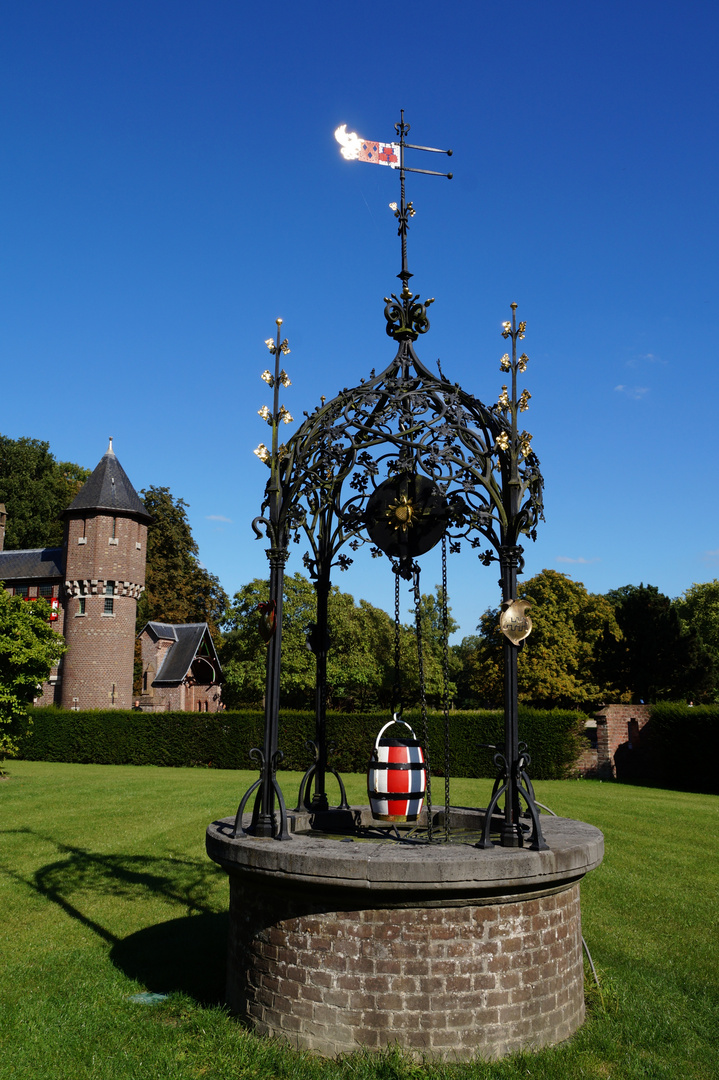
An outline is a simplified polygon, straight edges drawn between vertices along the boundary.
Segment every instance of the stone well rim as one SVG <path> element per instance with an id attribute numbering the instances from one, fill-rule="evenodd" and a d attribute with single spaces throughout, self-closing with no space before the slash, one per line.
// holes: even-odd
<path id="1" fill-rule="evenodd" d="M 293 839 L 284 841 L 246 836 L 233 838 L 234 817 L 227 817 L 211 823 L 206 831 L 207 855 L 230 873 L 273 880 L 278 886 L 297 888 L 321 886 L 334 892 L 372 892 L 432 898 L 473 897 L 511 898 L 561 889 L 600 865 L 604 853 L 603 835 L 597 827 L 573 819 L 543 816 L 542 827 L 550 850 L 534 851 L 524 848 L 477 849 L 473 844 L 404 845 L 397 843 L 350 843 L 325 835 L 306 833 L 313 816 L 302 812 L 288 814 Z M 479 830 L 483 821 L 483 811 L 457 809 L 465 826 L 469 819 Z M 352 813 L 369 813 L 369 807 L 351 807 Z M 249 814 L 242 823 L 249 825 Z"/>

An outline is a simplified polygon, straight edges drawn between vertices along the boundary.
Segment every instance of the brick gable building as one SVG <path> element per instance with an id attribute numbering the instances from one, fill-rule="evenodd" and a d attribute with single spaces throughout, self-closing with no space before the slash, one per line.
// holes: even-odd
<path id="1" fill-rule="evenodd" d="M 183 711 L 216 712 L 221 709 L 220 691 L 221 667 L 207 623 L 183 624 L 169 624 L 150 621 L 139 635 L 141 641 L 143 681 L 140 705 L 143 709 Z"/>

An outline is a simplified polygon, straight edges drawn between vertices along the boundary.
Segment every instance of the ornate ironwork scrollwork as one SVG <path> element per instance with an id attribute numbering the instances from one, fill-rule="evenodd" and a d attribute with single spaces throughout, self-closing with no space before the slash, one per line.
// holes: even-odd
<path id="1" fill-rule="evenodd" d="M 426 311 L 427 307 L 434 302 L 434 298 L 419 302 L 419 294 L 413 294 L 407 289 L 402 292 L 401 299 L 394 294 L 389 297 L 385 297 L 384 315 L 386 320 L 386 334 L 397 341 L 409 340 L 414 341 L 419 335 L 428 332 L 430 324 Z"/>

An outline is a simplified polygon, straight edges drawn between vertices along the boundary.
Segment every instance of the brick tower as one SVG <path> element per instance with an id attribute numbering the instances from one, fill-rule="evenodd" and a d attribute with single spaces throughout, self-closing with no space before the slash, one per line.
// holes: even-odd
<path id="1" fill-rule="evenodd" d="M 145 577 L 147 527 L 151 519 L 114 453 L 111 438 L 109 449 L 66 512 L 65 615 L 64 635 L 69 649 L 63 659 L 61 705 L 68 709 L 116 708 L 127 709 L 132 707 L 133 667 L 137 600 L 144 589 Z"/>

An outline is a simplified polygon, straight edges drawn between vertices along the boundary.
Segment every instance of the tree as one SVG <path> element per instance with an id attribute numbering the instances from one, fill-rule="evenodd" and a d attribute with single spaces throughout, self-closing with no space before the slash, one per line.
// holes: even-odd
<path id="1" fill-rule="evenodd" d="M 265 692 L 266 645 L 259 633 L 260 614 L 257 606 L 269 600 L 269 582 L 262 579 L 254 579 L 236 593 L 228 609 L 223 625 L 225 636 L 220 654 L 223 667 L 223 703 L 230 708 L 246 705 L 260 705 Z M 282 628 L 282 665 L 280 686 L 283 704 L 293 707 L 310 708 L 315 680 L 315 659 L 307 647 L 306 638 L 308 626 L 315 618 L 315 590 L 303 575 L 298 573 L 284 577 Z"/>
<path id="2" fill-rule="evenodd" d="M 533 602 L 529 614 L 533 624 L 531 635 L 525 641 L 518 657 L 519 700 L 536 706 L 573 708 L 597 703 L 612 692 L 602 667 L 599 649 L 603 642 L 622 638 L 611 603 L 603 596 L 589 593 L 583 585 L 556 571 L 545 569 L 525 582 L 520 589 L 521 596 Z M 503 700 L 502 634 L 499 630 L 499 609 L 488 609 L 481 618 L 476 639 L 465 638 L 458 650 L 464 664 L 462 685 L 475 701 L 489 707 L 501 707 Z"/>
<path id="3" fill-rule="evenodd" d="M 362 600 L 357 607 L 352 596 L 332 586 L 328 600 L 328 630 L 330 641 L 327 663 L 328 705 L 335 708 L 371 708 L 391 695 L 393 654 L 393 629 L 388 614 Z M 259 633 L 258 605 L 269 598 L 268 581 L 256 579 L 246 585 L 235 595 L 225 625 L 226 635 L 221 654 L 224 675 L 223 700 L 230 707 L 261 703 L 265 690 L 266 646 Z M 313 708 L 316 677 L 316 660 L 308 645 L 308 634 L 316 619 L 316 592 L 311 582 L 299 572 L 284 578 L 282 629 L 281 698 L 284 707 Z"/>
<path id="4" fill-rule="evenodd" d="M 442 611 L 442 586 L 436 585 L 434 594 L 421 594 L 419 609 L 426 700 L 432 707 L 441 708 L 444 702 L 444 633 Z M 407 704 L 420 702 L 416 624 L 416 613 L 412 611 L 412 622 L 402 627 L 401 642 L 401 677 L 404 699 Z M 456 681 L 461 666 L 457 654 L 447 643 L 448 681 L 447 691 L 450 701 L 454 699 L 457 691 Z M 448 607 L 447 638 L 458 629 L 458 625 L 451 615 L 451 607 Z"/>
<path id="5" fill-rule="evenodd" d="M 713 685 L 707 692 L 706 697 L 713 702 L 719 701 L 719 579 L 704 583 L 695 583 L 672 603 L 679 617 L 684 630 L 696 633 L 712 660 L 713 674 Z"/>
<path id="6" fill-rule="evenodd" d="M 188 504 L 180 498 L 174 498 L 167 487 L 152 487 L 141 492 L 147 511 L 154 518 L 148 529 L 146 575 L 146 588 L 138 603 L 137 622 L 138 632 L 150 620 L 172 623 L 207 622 L 214 640 L 219 643 L 221 639 L 219 625 L 224 616 L 229 600 L 217 577 L 204 568 L 198 560 L 199 549 L 193 537 L 186 511 Z"/>
<path id="7" fill-rule="evenodd" d="M 475 634 L 464 637 L 460 643 L 452 646 L 452 651 L 456 667 L 456 699 L 460 708 L 479 707 L 488 707 L 494 704 L 492 697 L 487 695 L 483 676 L 479 669 L 484 653 L 485 642 L 483 636 Z"/>
<path id="8" fill-rule="evenodd" d="M 17 751 L 16 741 L 4 728 L 27 713 L 26 708 L 37 694 L 38 689 L 47 678 L 52 667 L 66 650 L 64 639 L 50 627 L 50 606 L 43 600 L 28 602 L 18 596 L 10 596 L 0 582 L 0 726 L 0 761 L 9 756 L 14 756 Z"/>
<path id="9" fill-rule="evenodd" d="M 356 604 L 353 597 L 332 586 L 328 599 L 328 630 L 330 642 L 327 658 L 327 696 L 329 708 L 352 710 L 387 708 L 391 706 L 394 680 L 394 624 L 387 613 L 363 600 Z M 225 626 L 226 635 L 221 654 L 224 675 L 223 700 L 229 707 L 260 703 L 264 694 L 266 647 L 258 631 L 259 620 L 258 605 L 269 598 L 268 582 L 256 578 L 235 594 Z M 308 632 L 316 620 L 316 592 L 311 582 L 299 573 L 284 578 L 281 680 L 283 706 L 309 708 L 314 706 L 316 661 L 308 646 Z M 423 595 L 420 604 L 427 700 L 440 705 L 443 694 L 443 668 L 441 596 L 439 588 L 435 595 Z M 412 624 L 400 627 L 400 678 L 405 705 L 419 701 L 416 635 Z M 449 659 L 451 673 L 457 666 L 451 653 Z M 457 627 L 449 617 L 449 634 Z M 450 683 L 450 694 L 454 694 L 454 683 Z"/>
<path id="10" fill-rule="evenodd" d="M 688 698 L 692 700 L 703 700 L 711 694 L 714 684 L 714 667 L 710 653 L 703 645 L 695 629 L 682 626 L 678 612 L 669 598 L 660 592 L 656 586 L 628 585 L 607 594 L 607 599 L 614 605 L 617 622 L 622 632 L 621 640 L 605 643 L 604 658 L 605 671 L 611 672 L 613 681 L 635 701 L 652 702 L 660 700 Z"/>
<path id="11" fill-rule="evenodd" d="M 0 434 L 0 503 L 5 503 L 8 516 L 5 543 L 6 550 L 62 546 L 64 523 L 62 515 L 90 474 L 89 470 L 70 462 L 57 462 L 49 449 L 49 443 L 23 437 L 15 440 Z"/>
<path id="12" fill-rule="evenodd" d="M 393 625 L 387 613 L 363 600 L 357 606 L 352 596 L 333 586 L 328 601 L 328 627 L 331 645 L 328 653 L 327 670 L 328 707 L 361 710 L 372 709 L 389 702 L 393 679 Z"/>

